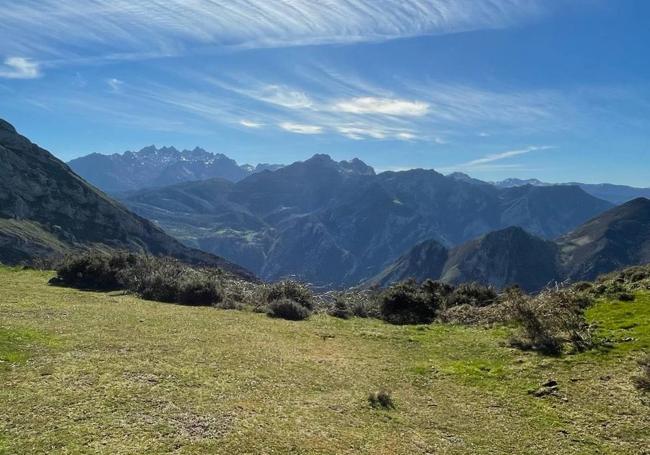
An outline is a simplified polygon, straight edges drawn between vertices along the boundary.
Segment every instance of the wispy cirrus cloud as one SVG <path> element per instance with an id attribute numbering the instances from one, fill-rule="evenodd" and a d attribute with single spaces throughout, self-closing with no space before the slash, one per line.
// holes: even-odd
<path id="1" fill-rule="evenodd" d="M 39 64 L 29 59 L 20 57 L 9 57 L 4 60 L 4 64 L 0 64 L 0 78 L 17 79 L 34 79 L 41 76 L 41 70 Z"/>
<path id="2" fill-rule="evenodd" d="M 51 58 L 64 57 L 99 57 L 114 58 L 121 55 L 177 55 L 195 47 L 214 46 L 232 48 L 248 48 L 377 41 L 414 36 L 453 33 L 463 31 L 506 27 L 545 14 L 549 3 L 540 0 L 332 0 L 325 2 L 310 0 L 170 0 L 163 2 L 155 0 L 23 0 L 18 2 L 7 2 L 3 7 L 0 29 L 0 54 L 27 55 Z"/>
<path id="3" fill-rule="evenodd" d="M 243 119 L 239 121 L 239 124 L 245 127 L 250 128 L 260 128 L 264 126 L 264 124 L 249 120 Z"/>
<path id="4" fill-rule="evenodd" d="M 278 126 L 284 130 L 292 133 L 299 134 L 314 135 L 323 133 L 323 127 L 316 125 L 302 124 L 290 122 L 281 122 Z"/>
<path id="5" fill-rule="evenodd" d="M 116 78 L 111 78 L 106 80 L 106 83 L 109 87 L 111 91 L 115 93 L 119 93 L 120 92 L 123 85 L 124 85 L 124 81 L 120 80 Z"/>
<path id="6" fill-rule="evenodd" d="M 418 117 L 426 115 L 429 110 L 429 104 L 422 101 L 415 101 L 399 99 L 393 99 L 370 97 L 359 97 L 346 100 L 342 100 L 337 102 L 332 106 L 332 110 L 336 112 L 342 112 L 354 114 L 373 114 L 395 116 L 413 116 Z"/>

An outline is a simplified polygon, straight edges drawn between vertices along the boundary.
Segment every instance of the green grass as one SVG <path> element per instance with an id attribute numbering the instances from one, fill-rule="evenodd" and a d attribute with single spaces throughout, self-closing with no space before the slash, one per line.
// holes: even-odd
<path id="1" fill-rule="evenodd" d="M 601 302 L 588 311 L 590 320 L 598 323 L 600 337 L 612 339 L 613 348 L 558 358 L 548 358 L 507 348 L 508 328 L 485 329 L 443 325 L 398 327 L 371 320 L 354 319 L 346 321 L 320 315 L 303 322 L 278 321 L 256 313 L 187 307 L 144 301 L 130 296 L 86 292 L 46 286 L 49 273 L 0 269 L 0 353 L 4 365 L 0 372 L 0 453 L 15 454 L 54 453 L 96 453 L 119 454 L 145 453 L 298 454 L 530 454 L 643 454 L 650 445 L 650 409 L 647 398 L 634 388 L 630 379 L 637 371 L 636 359 L 650 344 L 650 295 L 640 295 L 634 303 Z M 386 411 L 369 407 L 368 393 L 383 388 L 390 390 L 397 409 Z M 527 393 L 551 377 L 559 382 L 559 395 L 538 398 Z"/>

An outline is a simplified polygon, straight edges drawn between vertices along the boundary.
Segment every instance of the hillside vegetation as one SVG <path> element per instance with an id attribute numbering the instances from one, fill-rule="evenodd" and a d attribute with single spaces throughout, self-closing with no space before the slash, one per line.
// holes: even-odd
<path id="1" fill-rule="evenodd" d="M 152 223 L 130 212 L 123 206 L 89 184 L 77 175 L 65 164 L 49 152 L 18 133 L 12 125 L 0 118 L 0 262 L 7 264 L 29 263 L 87 249 L 125 250 L 156 255 L 171 256 L 189 263 L 209 265 L 222 268 L 238 275 L 252 279 L 250 272 L 219 257 L 189 248 L 169 236 Z"/>
<path id="2" fill-rule="evenodd" d="M 176 305 L 142 300 L 121 292 L 99 293 L 47 286 L 52 272 L 0 268 L 0 382 L 0 453 L 293 453 L 300 454 L 549 453 L 602 453 L 643 454 L 650 445 L 650 396 L 637 387 L 642 369 L 637 362 L 650 350 L 650 292 L 636 289 L 633 302 L 604 297 L 586 311 L 587 320 L 597 327 L 598 348 L 571 355 L 548 357 L 511 348 L 507 342 L 515 328 L 439 324 L 398 326 L 371 319 L 340 319 L 317 313 L 300 323 L 270 318 L 258 313 Z M 370 406 L 369 395 L 376 403 L 389 396 L 394 409 Z"/>

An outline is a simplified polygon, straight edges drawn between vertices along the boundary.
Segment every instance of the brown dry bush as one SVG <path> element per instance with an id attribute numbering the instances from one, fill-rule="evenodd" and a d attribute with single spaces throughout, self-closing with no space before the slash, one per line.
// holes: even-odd
<path id="1" fill-rule="evenodd" d="M 521 293 L 512 293 L 504 298 L 505 303 L 512 311 L 513 320 L 520 325 L 520 333 L 511 339 L 511 345 L 523 349 L 535 350 L 550 355 L 558 355 L 562 353 L 564 345 L 568 344 L 576 351 L 583 351 L 593 346 L 592 332 L 584 317 L 584 309 L 587 305 L 584 296 L 569 288 L 546 289 L 536 296 L 527 296 Z"/>

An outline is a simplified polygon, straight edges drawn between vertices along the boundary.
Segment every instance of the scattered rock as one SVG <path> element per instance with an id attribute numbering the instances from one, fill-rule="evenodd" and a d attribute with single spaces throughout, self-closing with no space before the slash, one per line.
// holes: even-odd
<path id="1" fill-rule="evenodd" d="M 543 383 L 540 388 L 533 390 L 529 390 L 528 394 L 538 397 L 542 397 L 550 395 L 554 395 L 558 393 L 559 389 L 558 384 L 556 380 L 551 379 Z"/>

